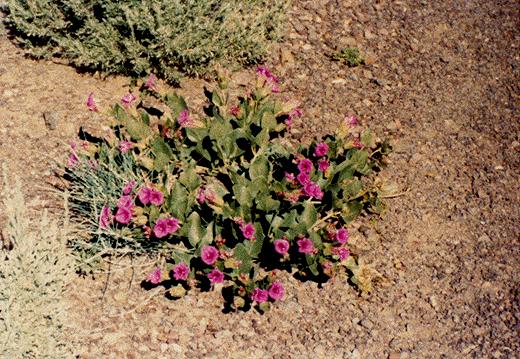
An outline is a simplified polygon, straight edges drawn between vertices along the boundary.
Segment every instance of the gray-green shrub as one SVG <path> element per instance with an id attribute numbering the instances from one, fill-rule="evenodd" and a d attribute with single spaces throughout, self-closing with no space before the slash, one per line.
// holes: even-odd
<path id="1" fill-rule="evenodd" d="M 65 243 L 70 235 L 67 224 L 51 220 L 45 212 L 38 220 L 29 220 L 28 209 L 18 183 L 12 186 L 4 181 L 2 193 L 4 208 L 7 219 L 7 226 L 4 230 L 4 244 L 9 242 L 9 246 L 2 246 L 0 241 L 0 358 L 24 359 L 29 358 L 46 358 L 53 359 L 73 357 L 73 333 L 68 326 L 69 322 L 64 294 L 74 274 L 74 261 Z"/>
<path id="2" fill-rule="evenodd" d="M 252 64 L 260 61 L 266 53 L 271 42 L 279 38 L 287 0 L 158 0 L 150 1 L 134 0 L 128 1 L 97 0 L 7 0 L 7 22 L 17 40 L 32 55 L 38 58 L 57 56 L 68 59 L 71 64 L 81 68 L 113 74 L 142 75 L 151 71 L 173 83 L 181 73 L 201 75 L 209 71 L 217 63 L 227 66 Z"/>

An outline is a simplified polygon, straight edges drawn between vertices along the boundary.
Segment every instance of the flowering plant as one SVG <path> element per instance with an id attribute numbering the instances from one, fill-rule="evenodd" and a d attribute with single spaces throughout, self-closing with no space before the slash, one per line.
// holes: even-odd
<path id="1" fill-rule="evenodd" d="M 169 286 L 171 296 L 182 296 L 189 287 L 205 283 L 211 286 L 222 283 L 232 290 L 235 308 L 257 305 L 264 311 L 272 301 L 283 299 L 285 290 L 276 269 L 295 269 L 308 277 L 331 276 L 342 266 L 354 271 L 357 264 L 348 248 L 348 224 L 362 212 L 381 213 L 383 206 L 372 173 L 382 167 L 384 156 L 390 149 L 388 144 L 377 141 L 369 130 L 363 130 L 355 118 L 348 118 L 340 124 L 337 133 L 313 141 L 308 145 L 295 145 L 284 135 L 303 112 L 292 103 L 278 101 L 278 78 L 261 66 L 256 84 L 249 94 L 234 101 L 230 100 L 225 79 L 220 79 L 218 88 L 208 94 L 209 103 L 204 117 L 194 116 L 181 96 L 160 91 L 153 77 L 145 82 L 138 97 L 126 95 L 109 113 L 110 125 L 102 139 L 83 134 L 83 143 L 73 146 L 66 173 L 70 181 L 72 207 L 83 220 L 92 236 L 78 247 L 91 256 L 107 248 L 124 250 L 128 253 L 159 252 L 167 259 L 167 265 L 153 270 L 148 279 L 152 284 Z M 91 94 L 87 103 L 90 110 L 99 111 Z"/>

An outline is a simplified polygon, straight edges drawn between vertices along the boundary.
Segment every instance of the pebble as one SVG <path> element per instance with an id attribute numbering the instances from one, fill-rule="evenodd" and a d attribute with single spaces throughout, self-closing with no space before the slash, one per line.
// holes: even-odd
<path id="1" fill-rule="evenodd" d="M 59 120 L 59 116 L 57 112 L 53 111 L 44 111 L 42 115 L 45 125 L 46 126 L 48 130 L 55 130 L 57 126 L 57 124 Z"/>

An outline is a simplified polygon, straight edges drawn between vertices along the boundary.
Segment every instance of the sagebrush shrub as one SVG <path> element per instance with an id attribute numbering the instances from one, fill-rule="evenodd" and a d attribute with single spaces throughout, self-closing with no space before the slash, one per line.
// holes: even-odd
<path id="1" fill-rule="evenodd" d="M 169 262 L 165 268 L 156 268 L 148 278 L 151 283 L 170 286 L 172 296 L 182 295 L 189 286 L 227 282 L 234 295 L 236 308 L 259 302 L 264 310 L 268 299 L 275 300 L 282 298 L 284 290 L 276 275 L 276 269 L 297 270 L 310 277 L 330 276 L 341 266 L 348 266 L 354 273 L 357 265 L 347 246 L 349 236 L 347 225 L 362 212 L 380 213 L 383 209 L 372 172 L 379 169 L 389 146 L 376 140 L 369 130 L 363 130 L 354 116 L 343 121 L 334 135 L 328 135 L 307 145 L 296 145 L 284 136 L 294 119 L 303 113 L 294 104 L 280 102 L 276 93 L 280 91 L 277 78 L 261 66 L 256 85 L 248 94 L 235 100 L 229 99 L 225 80 L 221 80 L 219 88 L 207 94 L 209 101 L 203 118 L 194 116 L 182 97 L 159 90 L 151 77 L 145 84 L 139 96 L 128 94 L 107 114 L 110 125 L 102 139 L 82 134 L 84 140 L 73 145 L 66 174 L 70 181 L 72 206 L 93 236 L 88 242 L 75 244 L 88 256 L 110 248 L 117 253 L 161 253 Z M 86 103 L 90 110 L 98 111 L 92 94 Z"/>
<path id="2" fill-rule="evenodd" d="M 7 21 L 17 40 L 35 57 L 45 57 L 56 56 L 68 59 L 71 64 L 84 69 L 97 70 L 112 74 L 143 75 L 150 71 L 171 82 L 177 81 L 179 73 L 203 74 L 212 69 L 214 64 L 232 65 L 257 63 L 263 58 L 271 42 L 280 37 L 287 0 L 188 0 L 121 1 L 111 0 L 7 0 Z"/>
<path id="3" fill-rule="evenodd" d="M 46 358 L 51 359 L 72 357 L 75 342 L 68 315 L 68 305 L 64 298 L 67 287 L 74 275 L 75 262 L 66 243 L 70 238 L 69 227 L 64 223 L 51 220 L 44 212 L 39 219 L 30 221 L 27 209 L 19 184 L 8 183 L 4 178 L 2 195 L 4 211 L 7 218 L 7 226 L 4 230 L 4 242 L 10 245 L 2 247 L 0 242 L 0 357 L 17 359 L 26 358 Z"/>

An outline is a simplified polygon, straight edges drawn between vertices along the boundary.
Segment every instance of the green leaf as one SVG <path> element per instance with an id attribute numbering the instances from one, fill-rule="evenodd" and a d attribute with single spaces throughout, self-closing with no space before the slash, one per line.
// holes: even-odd
<path id="1" fill-rule="evenodd" d="M 186 167 L 179 177 L 179 182 L 183 185 L 190 191 L 192 191 L 199 187 L 201 183 L 201 180 L 196 171 L 194 167 L 188 166 L 190 167 Z"/>
<path id="2" fill-rule="evenodd" d="M 157 171 L 161 171 L 169 162 L 173 156 L 173 152 L 170 146 L 166 143 L 162 137 L 156 137 L 151 144 L 152 150 L 155 156 L 154 161 L 154 169 Z"/>
<path id="3" fill-rule="evenodd" d="M 199 214 L 196 212 L 192 212 L 188 218 L 187 221 L 188 234 L 187 232 L 188 239 L 191 245 L 196 249 L 199 244 L 203 238 L 203 230 L 201 226 L 201 222 Z"/>
<path id="4" fill-rule="evenodd" d="M 249 169 L 249 176 L 253 181 L 258 178 L 260 178 L 267 179 L 269 172 L 269 165 L 267 157 L 264 155 L 258 155 L 253 161 L 250 166 Z"/>
<path id="5" fill-rule="evenodd" d="M 311 228 L 317 220 L 318 216 L 318 214 L 314 204 L 307 200 L 304 204 L 304 210 L 302 213 L 300 220 L 301 223 L 305 224 L 307 230 Z"/>
<path id="6" fill-rule="evenodd" d="M 168 106 L 172 111 L 173 114 L 176 119 L 182 111 L 187 108 L 187 105 L 183 97 L 176 94 L 168 94 L 166 97 L 165 101 Z"/>
<path id="7" fill-rule="evenodd" d="M 195 143 L 202 143 L 203 139 L 208 135 L 208 130 L 205 128 L 186 128 L 185 130 L 187 136 L 189 140 Z"/>
<path id="8" fill-rule="evenodd" d="M 123 124 L 126 130 L 131 137 L 135 140 L 141 140 L 151 135 L 151 130 L 148 125 L 147 125 L 140 119 L 131 116 L 126 118 L 125 122 Z"/>
<path id="9" fill-rule="evenodd" d="M 244 273 L 249 274 L 250 271 L 252 267 L 252 259 L 243 243 L 238 243 L 234 249 L 234 254 L 236 258 L 242 262 L 242 263 L 239 269 L 241 273 Z"/>
<path id="10" fill-rule="evenodd" d="M 347 203 L 345 207 L 342 210 L 341 215 L 345 223 L 349 223 L 352 221 L 360 214 L 363 207 L 361 202 L 357 200 L 355 200 Z"/>
<path id="11" fill-rule="evenodd" d="M 175 217 L 181 220 L 185 219 L 186 212 L 188 208 L 188 191 L 183 187 L 179 181 L 176 181 L 173 187 L 173 189 L 169 197 L 167 202 L 169 210 Z"/>

